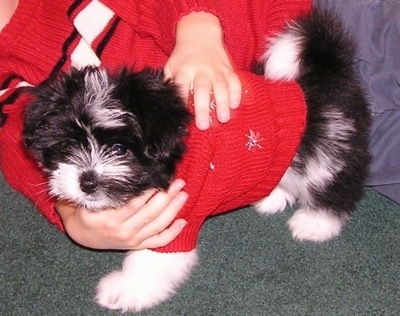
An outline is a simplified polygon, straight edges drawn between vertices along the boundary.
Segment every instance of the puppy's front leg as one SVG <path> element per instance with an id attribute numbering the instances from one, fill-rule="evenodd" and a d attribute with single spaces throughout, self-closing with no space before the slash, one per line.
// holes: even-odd
<path id="1" fill-rule="evenodd" d="M 123 311 L 138 311 L 155 306 L 171 297 L 179 286 L 188 278 L 192 269 L 198 263 L 198 257 L 195 249 L 189 252 L 169 253 L 161 253 L 149 250 L 130 251 L 124 261 L 122 270 L 113 272 L 104 277 L 98 285 L 96 299 L 99 304 L 110 309 L 117 309 Z"/>

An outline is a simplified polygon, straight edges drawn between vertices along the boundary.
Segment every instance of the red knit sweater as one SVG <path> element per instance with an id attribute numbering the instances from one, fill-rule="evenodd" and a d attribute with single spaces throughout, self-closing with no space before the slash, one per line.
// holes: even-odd
<path id="1" fill-rule="evenodd" d="M 145 66 L 163 67 L 174 46 L 174 27 L 180 17 L 194 10 L 202 10 L 213 13 L 219 17 L 224 28 L 226 45 L 233 63 L 238 70 L 248 70 L 252 61 L 260 56 L 265 48 L 265 38 L 280 30 L 286 20 L 310 9 L 310 0 L 240 1 L 179 0 L 161 3 L 157 0 L 145 1 L 77 1 L 51 0 L 35 1 L 21 0 L 16 12 L 10 23 L 0 33 L 0 164 L 5 177 L 11 186 L 28 197 L 51 222 L 63 229 L 61 220 L 54 208 L 54 200 L 49 200 L 45 179 L 36 165 L 27 155 L 21 140 L 22 113 L 29 97 L 20 93 L 19 86 L 27 84 L 37 84 L 61 70 L 67 71 L 71 65 L 101 64 L 111 69 L 116 68 L 123 64 L 139 69 Z M 187 218 L 189 222 L 180 236 L 161 251 L 187 251 L 194 247 L 201 224 L 207 216 L 227 211 L 247 204 L 267 195 L 277 183 L 293 157 L 304 125 L 304 103 L 301 92 L 296 84 L 271 84 L 247 72 L 240 72 L 244 92 L 242 103 L 229 124 L 219 125 L 215 121 L 210 131 L 202 132 L 193 127 L 189 143 L 190 149 L 179 169 L 178 176 L 186 180 L 189 200 L 179 216 Z"/>

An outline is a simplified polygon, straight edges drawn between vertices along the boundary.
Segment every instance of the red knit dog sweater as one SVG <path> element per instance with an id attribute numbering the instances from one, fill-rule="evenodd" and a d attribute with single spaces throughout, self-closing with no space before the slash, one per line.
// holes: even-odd
<path id="1" fill-rule="evenodd" d="M 178 217 L 184 217 L 188 222 L 183 231 L 177 238 L 168 245 L 157 250 L 162 252 L 183 251 L 191 251 L 195 246 L 200 228 L 206 218 L 212 215 L 220 214 L 255 202 L 268 195 L 278 183 L 291 162 L 298 147 L 305 124 L 305 107 L 301 91 L 296 84 L 266 82 L 264 78 L 248 73 L 239 73 L 240 79 L 243 85 L 243 97 L 241 105 L 238 110 L 233 111 L 231 120 L 225 124 L 220 124 L 214 116 L 212 120 L 212 127 L 206 131 L 200 131 L 193 125 L 190 130 L 190 136 L 187 142 L 188 150 L 178 168 L 177 176 L 184 179 L 187 184 L 184 190 L 189 193 L 189 199 Z"/>
<path id="2" fill-rule="evenodd" d="M 310 8 L 310 0 L 254 0 L 246 2 L 195 0 L 177 0 L 161 4 L 158 0 L 140 1 L 111 1 L 20 0 L 16 13 L 10 22 L 0 34 L 0 164 L 5 177 L 11 186 L 29 198 L 40 211 L 63 231 L 62 222 L 54 207 L 54 200 L 49 198 L 45 179 L 36 165 L 28 156 L 21 140 L 22 114 L 29 97 L 21 94 L 19 86 L 26 84 L 36 85 L 59 71 L 68 71 L 71 65 L 100 64 L 112 70 L 123 65 L 134 65 L 135 70 L 146 66 L 163 67 L 174 46 L 174 29 L 177 22 L 182 16 L 193 11 L 206 11 L 218 16 L 224 28 L 226 46 L 237 69 L 249 69 L 251 62 L 265 51 L 265 38 L 280 30 L 287 20 Z M 232 113 L 232 119 L 228 124 L 220 125 L 215 118 L 210 130 L 202 132 L 193 127 L 189 142 L 189 150 L 179 168 L 178 176 L 186 179 L 189 199 L 179 216 L 187 218 L 189 222 L 180 236 L 161 251 L 186 251 L 194 248 L 200 227 L 207 216 L 218 214 L 245 205 L 266 196 L 278 182 L 292 159 L 298 144 L 304 125 L 304 100 L 297 84 L 272 84 L 249 73 L 240 73 L 243 89 L 243 100 L 240 108 Z"/>

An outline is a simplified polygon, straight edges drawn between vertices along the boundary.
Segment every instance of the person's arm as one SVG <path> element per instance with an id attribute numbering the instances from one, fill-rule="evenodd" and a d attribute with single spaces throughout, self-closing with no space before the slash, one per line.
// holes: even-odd
<path id="1" fill-rule="evenodd" d="M 105 249 L 136 250 L 148 248 L 155 248 L 165 246 L 178 236 L 187 222 L 183 219 L 178 219 L 173 221 L 176 216 L 187 200 L 187 194 L 181 191 L 184 185 L 183 180 L 176 180 L 170 187 L 168 191 L 155 193 L 154 189 L 147 192 L 142 196 L 134 199 L 121 208 L 98 211 L 96 212 L 72 206 L 65 201 L 61 201 L 57 203 L 57 209 L 62 218 L 65 229 L 70 238 L 79 244 L 86 247 L 94 249 Z"/>
<path id="2" fill-rule="evenodd" d="M 193 91 L 193 98 L 195 106 L 195 112 L 196 124 L 198 128 L 204 130 L 209 128 L 210 124 L 209 116 L 210 108 L 210 93 L 212 93 L 216 104 L 217 117 L 220 122 L 224 123 L 230 120 L 230 109 L 234 109 L 239 106 L 241 98 L 241 84 L 230 61 L 224 45 L 223 32 L 221 25 L 217 17 L 210 13 L 202 12 L 193 12 L 181 18 L 177 24 L 176 31 L 176 44 L 164 69 L 166 76 L 182 87 L 182 94 L 187 99 L 190 91 Z"/>

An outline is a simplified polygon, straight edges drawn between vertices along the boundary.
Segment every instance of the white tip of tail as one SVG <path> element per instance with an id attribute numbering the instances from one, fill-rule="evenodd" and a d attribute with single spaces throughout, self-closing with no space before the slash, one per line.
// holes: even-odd
<path id="1" fill-rule="evenodd" d="M 294 30 L 290 30 L 270 40 L 267 50 L 263 57 L 265 61 L 264 75 L 267 79 L 285 81 L 291 81 L 296 79 L 299 75 L 300 55 L 302 48 L 302 43 L 301 38 Z"/>

